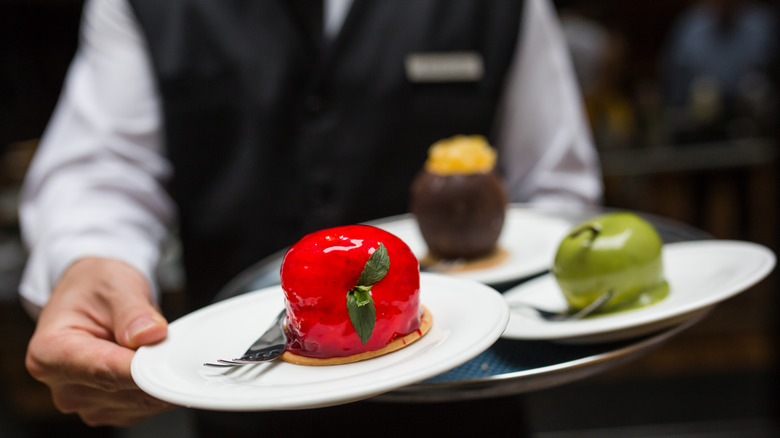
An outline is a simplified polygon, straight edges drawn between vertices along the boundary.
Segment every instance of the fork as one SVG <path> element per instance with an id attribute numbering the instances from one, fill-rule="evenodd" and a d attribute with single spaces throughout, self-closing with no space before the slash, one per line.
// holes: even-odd
<path id="1" fill-rule="evenodd" d="M 286 310 L 282 310 L 277 316 L 273 323 L 264 334 L 259 337 L 252 345 L 241 357 L 230 360 L 219 359 L 216 363 L 207 362 L 202 365 L 214 367 L 232 367 L 269 361 L 274 359 L 283 353 L 286 347 L 286 336 L 284 330 L 284 323 L 286 314 Z"/>
<path id="2" fill-rule="evenodd" d="M 550 321 L 554 321 L 556 322 L 578 320 L 596 312 L 604 307 L 608 301 L 614 296 L 614 290 L 609 290 L 585 307 L 575 312 L 559 312 L 542 309 L 526 303 L 520 303 L 518 302 L 510 303 L 510 308 L 527 308 L 536 311 L 541 318 Z"/>

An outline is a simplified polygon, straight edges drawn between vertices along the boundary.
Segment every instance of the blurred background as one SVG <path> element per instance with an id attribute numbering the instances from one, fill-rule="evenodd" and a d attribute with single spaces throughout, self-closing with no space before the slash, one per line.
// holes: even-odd
<path id="1" fill-rule="evenodd" d="M 778 54 L 778 5 L 772 2 L 731 0 L 628 2 L 616 0 L 593 1 L 555 0 L 570 47 L 604 170 L 607 206 L 653 213 L 693 225 L 719 238 L 749 240 L 778 250 L 779 201 L 778 144 L 780 137 Z M 701 322 L 638 360 L 578 382 L 527 395 L 527 415 L 531 430 L 540 437 L 597 436 L 778 437 L 778 324 L 773 312 L 780 311 L 777 274 L 773 274 L 752 289 L 720 305 Z M 0 359 L 0 437 L 79 436 L 155 436 L 164 422 L 179 428 L 175 436 L 187 436 L 186 412 L 176 412 L 154 422 L 123 431 L 82 427 L 76 417 L 60 415 L 52 406 L 47 388 L 28 377 L 22 361 L 34 324 L 20 308 L 16 290 L 25 256 L 19 237 L 16 211 L 18 186 L 57 98 L 67 66 L 76 48 L 81 0 L 0 0 L 0 44 L 3 62 L 0 71 Z M 174 275 L 164 304 L 171 319 L 175 317 L 180 292 Z"/>

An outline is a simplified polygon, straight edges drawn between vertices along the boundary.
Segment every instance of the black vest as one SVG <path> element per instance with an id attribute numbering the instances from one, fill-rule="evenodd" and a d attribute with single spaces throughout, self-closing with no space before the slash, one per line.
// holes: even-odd
<path id="1" fill-rule="evenodd" d="M 324 47 L 317 47 L 286 0 L 129 0 L 148 42 L 161 99 L 168 154 L 176 172 L 169 188 L 178 206 L 189 291 L 211 295 L 234 275 L 261 258 L 292 244 L 306 233 L 321 228 L 357 222 L 407 212 L 409 184 L 424 162 L 429 144 L 458 133 L 490 136 L 505 77 L 518 36 L 522 2 L 511 0 L 356 0 L 336 40 Z M 403 61 L 409 53 L 472 51 L 481 54 L 485 73 L 477 82 L 416 82 L 408 81 Z"/>

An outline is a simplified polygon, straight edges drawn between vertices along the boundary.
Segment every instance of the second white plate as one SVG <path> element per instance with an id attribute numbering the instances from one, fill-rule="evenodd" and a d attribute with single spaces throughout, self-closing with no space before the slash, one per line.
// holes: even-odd
<path id="1" fill-rule="evenodd" d="M 573 343 L 604 342 L 623 339 L 649 333 L 681 322 L 707 311 L 714 305 L 743 291 L 767 276 L 775 266 L 776 258 L 772 251 L 760 244 L 738 241 L 707 240 L 673 243 L 664 246 L 663 257 L 665 275 L 670 287 L 669 296 L 661 302 L 643 308 L 599 316 L 576 321 L 554 322 L 543 320 L 533 310 L 518 308 L 511 310 L 510 321 L 502 337 L 521 340 L 550 340 Z M 510 305 L 526 303 L 550 310 L 563 311 L 566 307 L 566 302 L 552 274 L 548 274 L 527 282 L 505 292 L 504 297 Z"/>

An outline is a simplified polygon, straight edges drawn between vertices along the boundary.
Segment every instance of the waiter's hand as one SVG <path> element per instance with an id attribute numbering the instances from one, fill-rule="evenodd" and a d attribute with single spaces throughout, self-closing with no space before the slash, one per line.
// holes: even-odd
<path id="1" fill-rule="evenodd" d="M 49 386 L 55 406 L 64 413 L 77 413 L 87 425 L 127 426 L 174 407 L 142 392 L 132 380 L 130 370 L 131 360 L 137 347 L 162 341 L 167 336 L 167 322 L 152 303 L 149 284 L 142 274 L 130 266 L 120 261 L 97 258 L 85 258 L 73 264 L 64 274 L 52 292 L 51 298 L 40 314 L 36 329 L 28 346 L 26 365 L 31 375 Z"/>

